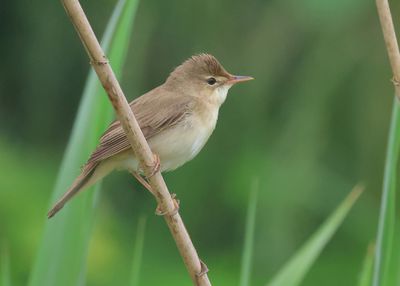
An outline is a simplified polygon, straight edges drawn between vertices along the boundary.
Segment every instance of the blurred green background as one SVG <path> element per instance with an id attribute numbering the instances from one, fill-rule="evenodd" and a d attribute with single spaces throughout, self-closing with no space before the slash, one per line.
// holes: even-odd
<path id="1" fill-rule="evenodd" d="M 210 278 L 217 285 L 236 285 L 238 281 L 249 190 L 254 177 L 260 179 L 260 188 L 256 222 L 252 285 L 264 285 L 333 210 L 357 182 L 364 182 L 366 191 L 305 279 L 303 285 L 352 285 L 356 283 L 369 242 L 373 241 L 376 235 L 383 169 L 393 90 L 389 80 L 391 75 L 374 3 L 360 0 L 348 1 L 285 0 L 263 1 L 149 1 L 139 3 L 130 47 L 121 82 L 129 101 L 162 83 L 174 67 L 193 54 L 207 52 L 215 55 L 230 73 L 254 76 L 257 80 L 232 88 L 221 111 L 217 128 L 202 152 L 191 162 L 174 172 L 165 175 L 168 186 L 181 199 L 181 213 L 197 249 L 210 269 Z M 8 1 L 1 4 L 0 18 L 0 172 L 0 246 L 9 250 L 12 279 L 15 285 L 26 285 L 42 237 L 52 190 L 77 109 L 89 66 L 87 56 L 59 1 L 31 2 Z M 188 285 L 190 280 L 163 219 L 154 216 L 155 202 L 127 173 L 120 172 L 108 177 L 104 182 L 99 200 L 87 264 L 87 285 L 126 285 L 130 271 L 138 219 L 143 214 L 148 215 L 140 280 L 140 285 Z M 82 3 L 97 35 L 101 36 L 116 1 L 96 0 Z M 394 18 L 400 19 L 400 3 L 393 3 Z"/>

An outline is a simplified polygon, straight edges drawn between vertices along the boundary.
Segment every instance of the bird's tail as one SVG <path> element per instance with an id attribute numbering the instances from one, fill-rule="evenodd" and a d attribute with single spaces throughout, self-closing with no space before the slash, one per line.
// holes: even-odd
<path id="1" fill-rule="evenodd" d="M 56 213 L 62 209 L 66 202 L 67 202 L 75 195 L 80 191 L 92 185 L 99 179 L 104 176 L 99 176 L 99 169 L 102 169 L 100 163 L 96 162 L 86 163 L 81 173 L 75 180 L 72 185 L 51 209 L 48 213 L 48 218 L 53 217 Z"/>

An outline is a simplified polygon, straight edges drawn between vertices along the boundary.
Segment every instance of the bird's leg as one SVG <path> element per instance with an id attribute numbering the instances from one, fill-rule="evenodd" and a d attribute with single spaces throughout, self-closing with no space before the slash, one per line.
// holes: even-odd
<path id="1" fill-rule="evenodd" d="M 155 196 L 155 194 L 152 189 L 149 183 L 136 171 L 130 170 L 131 173 L 138 181 L 140 183 L 149 191 Z"/>
<path id="2" fill-rule="evenodd" d="M 137 170 L 129 170 L 132 175 L 148 190 L 154 195 L 155 195 L 150 185 L 147 180 L 156 174 L 160 169 L 161 165 L 159 156 L 155 153 L 153 153 L 153 156 L 154 160 L 152 165 L 147 167 L 151 167 L 152 169 L 150 174 L 146 179 L 142 177 L 139 173 L 139 169 Z"/>
<path id="3" fill-rule="evenodd" d="M 180 202 L 177 198 L 176 200 L 176 194 L 174 193 L 172 193 L 171 196 L 172 199 L 174 204 L 174 209 L 171 211 L 162 211 L 160 205 L 158 205 L 156 209 L 155 214 L 161 216 L 167 215 L 172 216 L 179 212 L 180 205 L 179 207 Z"/>
<path id="4" fill-rule="evenodd" d="M 164 215 L 174 215 L 179 212 L 179 207 L 180 201 L 176 199 L 176 194 L 172 193 L 171 196 L 172 199 L 174 204 L 174 210 L 173 210 L 170 212 L 166 211 L 162 211 L 160 205 L 157 206 L 155 213 L 157 215 L 163 216 Z M 130 170 L 131 174 L 149 191 L 156 197 L 157 197 L 149 183 L 136 171 L 134 171 Z"/>
<path id="5" fill-rule="evenodd" d="M 153 159 L 154 159 L 152 164 L 148 166 L 152 168 L 150 175 L 146 178 L 148 179 L 155 175 L 159 170 L 160 172 L 161 165 L 160 158 L 157 153 L 153 153 Z"/>

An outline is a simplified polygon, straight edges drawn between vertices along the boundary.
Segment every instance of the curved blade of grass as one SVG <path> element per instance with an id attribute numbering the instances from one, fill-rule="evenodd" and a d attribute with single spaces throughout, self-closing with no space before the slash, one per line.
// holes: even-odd
<path id="1" fill-rule="evenodd" d="M 388 143 L 385 166 L 383 187 L 377 237 L 377 243 L 375 253 L 375 258 L 373 282 L 373 286 L 384 286 L 391 285 L 390 281 L 395 278 L 398 270 L 393 267 L 392 251 L 395 232 L 395 198 L 396 186 L 397 166 L 400 143 L 400 114 L 399 110 L 400 106 L 399 100 L 395 97 L 393 106 L 391 122 L 390 126 Z"/>
<path id="2" fill-rule="evenodd" d="M 367 253 L 363 263 L 359 278 L 358 286 L 371 286 L 372 281 L 373 267 L 374 256 L 375 246 L 372 242 L 368 247 Z"/>
<path id="3" fill-rule="evenodd" d="M 347 197 L 322 225 L 284 266 L 268 285 L 271 286 L 292 286 L 299 285 L 321 252 L 343 221 L 353 205 L 363 190 L 360 186 L 356 186 L 353 190 Z"/>
<path id="4" fill-rule="evenodd" d="M 80 285 L 84 284 L 85 270 L 85 264 L 94 212 L 95 194 L 92 190 L 86 190 L 69 203 L 57 216 L 46 223 L 44 234 L 29 282 L 29 286 L 38 286 L 57 285 L 61 286 Z M 91 70 L 87 79 L 78 112 L 61 166 L 51 200 L 53 202 L 65 192 L 79 172 L 79 168 L 85 161 L 96 145 L 99 136 L 112 118 L 112 108 L 106 96 L 102 95 L 103 91 L 94 72 Z M 120 0 L 117 5 L 109 21 L 102 41 L 102 45 L 105 51 L 109 51 L 110 60 L 116 73 L 120 75 L 129 41 L 137 0 Z M 95 188 L 99 188 L 98 184 Z"/>
<path id="5" fill-rule="evenodd" d="M 8 251 L 4 246 L 1 253 L 0 272 L 0 286 L 11 286 L 11 275 L 10 268 L 9 255 Z"/>
<path id="6" fill-rule="evenodd" d="M 254 247 L 254 237 L 255 225 L 257 202 L 257 198 L 258 194 L 259 184 L 258 180 L 253 182 L 253 186 L 251 191 L 249 200 L 246 220 L 245 235 L 241 266 L 240 286 L 246 286 L 250 285 L 251 272 L 252 262 L 252 255 Z"/>
<path id="7" fill-rule="evenodd" d="M 139 284 L 140 271 L 142 259 L 144 245 L 144 241 L 146 225 L 146 216 L 143 215 L 139 217 L 138 223 L 135 243 L 134 247 L 133 258 L 131 273 L 130 286 L 138 286 Z"/>

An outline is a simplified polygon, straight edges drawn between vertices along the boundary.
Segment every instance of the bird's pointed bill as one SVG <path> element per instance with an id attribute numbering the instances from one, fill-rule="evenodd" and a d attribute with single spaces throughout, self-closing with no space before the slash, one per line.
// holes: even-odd
<path id="1" fill-rule="evenodd" d="M 236 83 L 243 82 L 247 81 L 255 79 L 254 78 L 250 76 L 244 76 L 234 75 L 229 79 L 229 83 L 235 84 Z"/>

